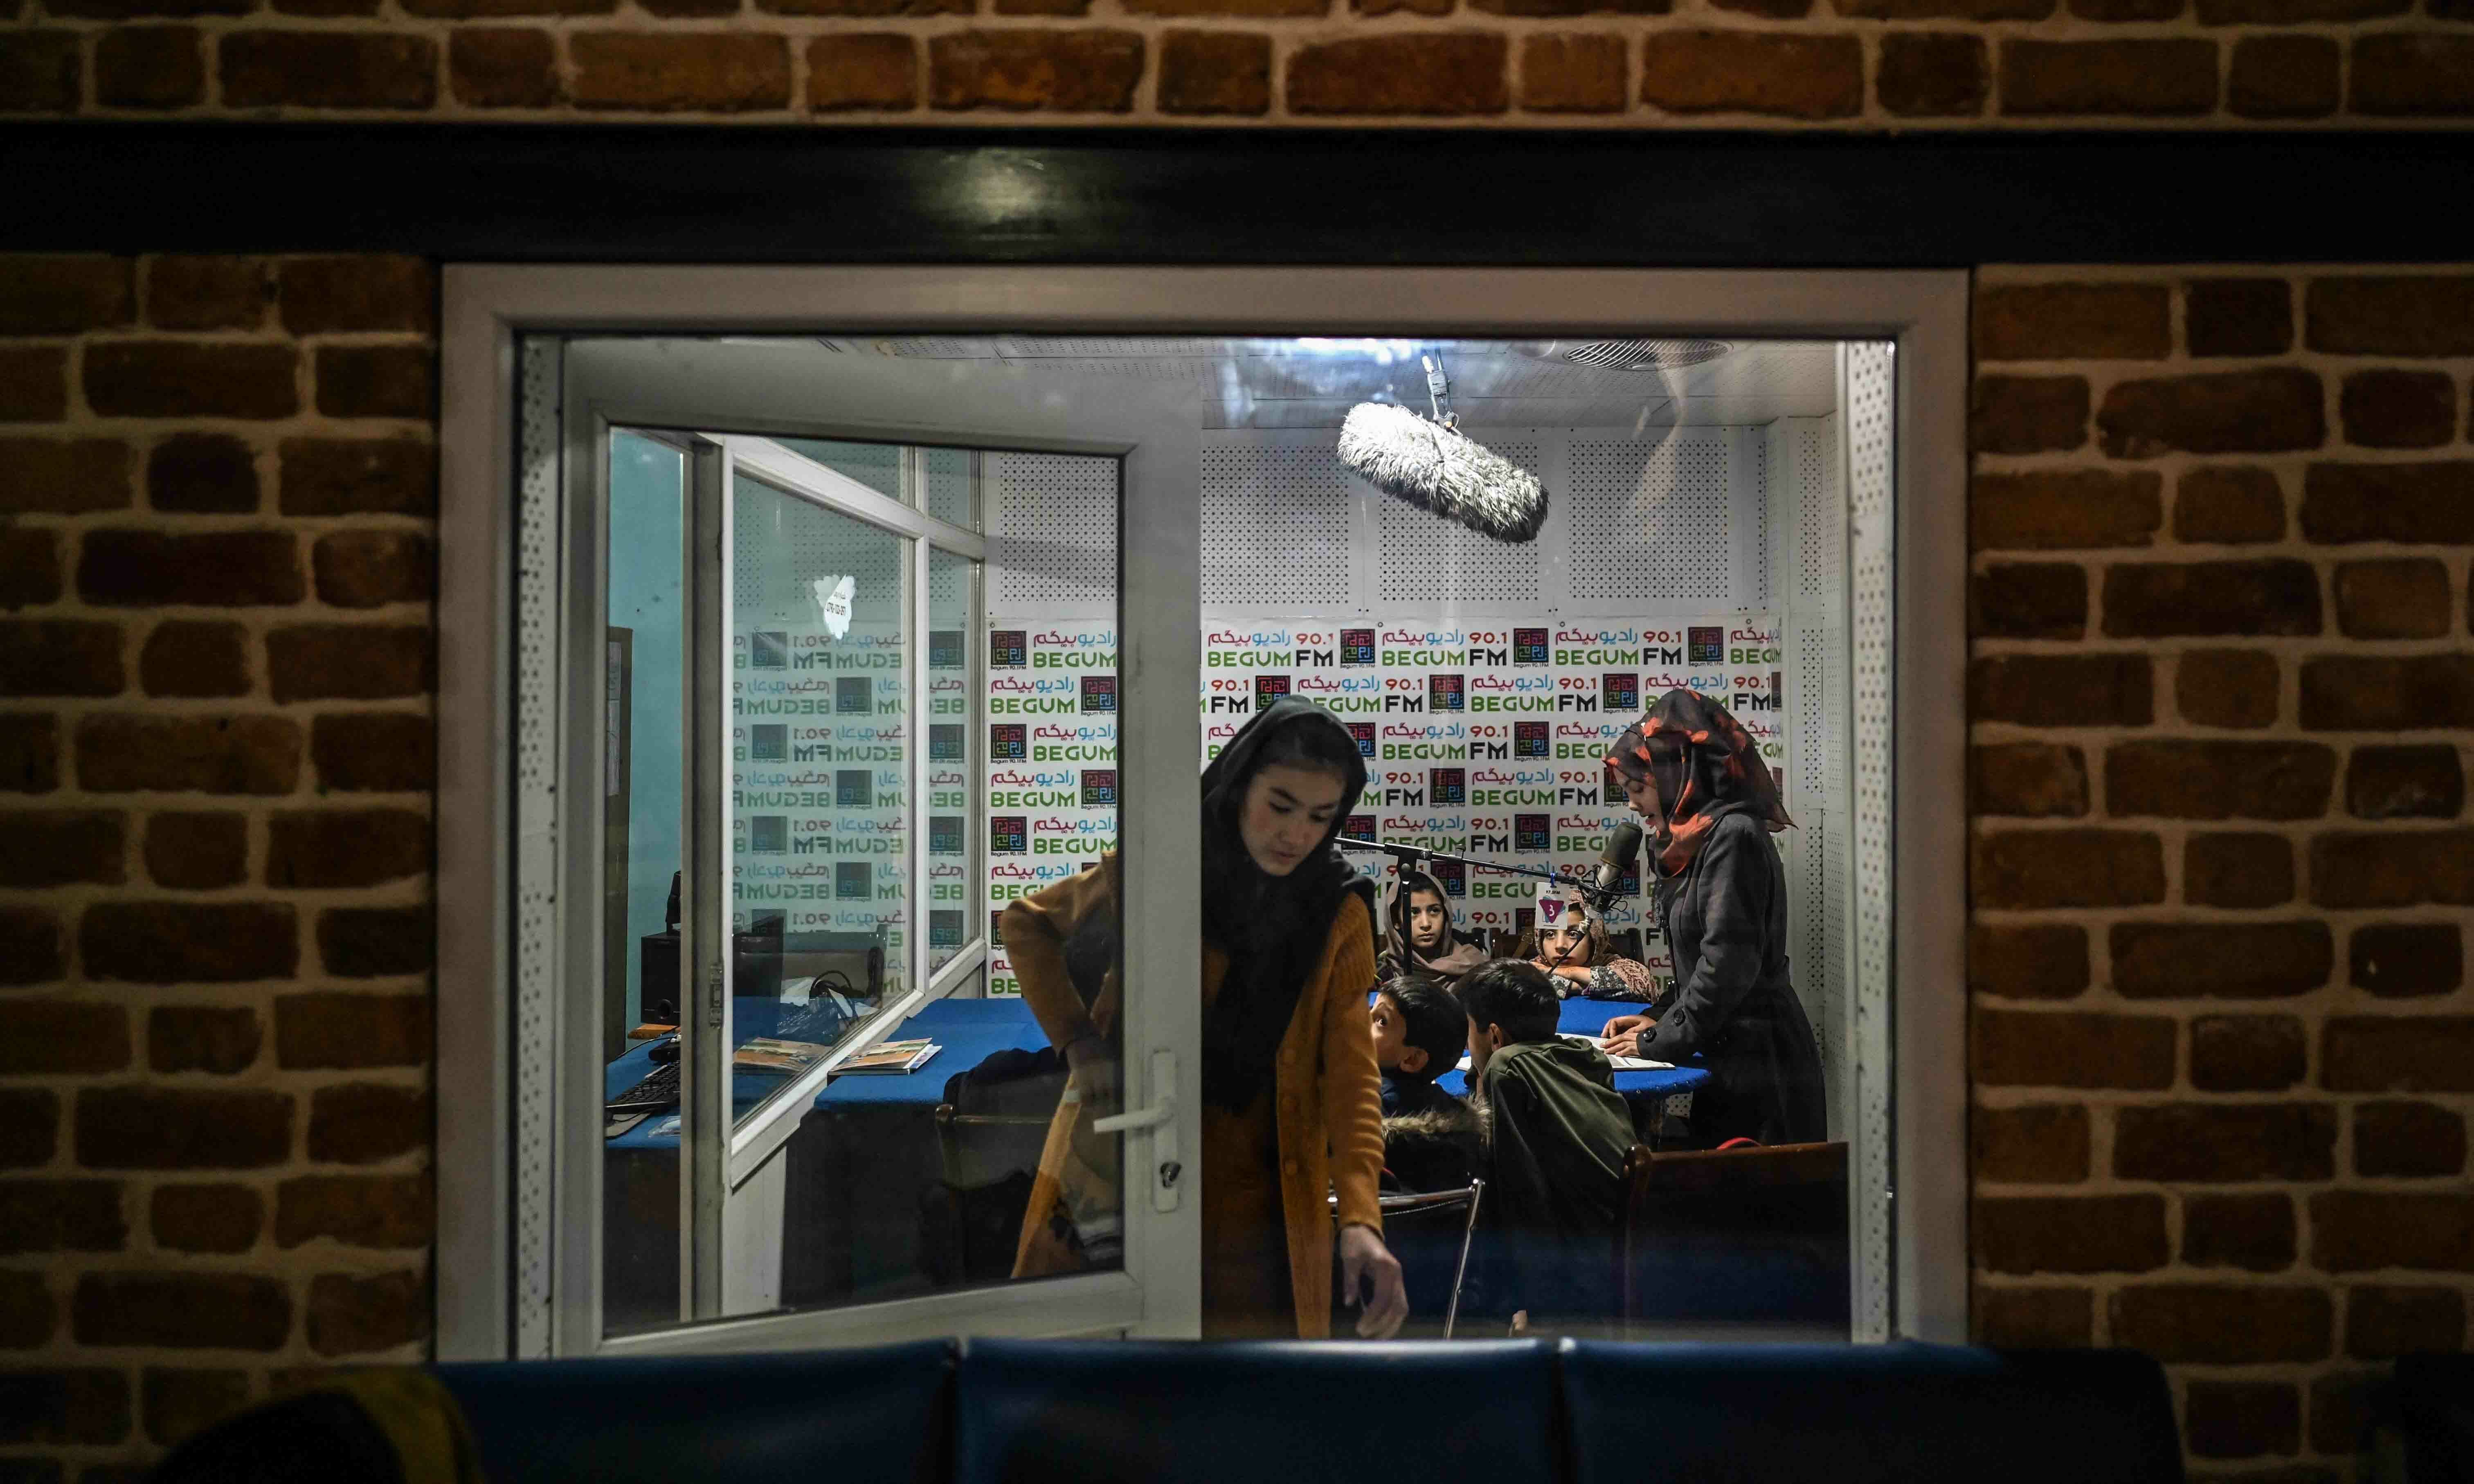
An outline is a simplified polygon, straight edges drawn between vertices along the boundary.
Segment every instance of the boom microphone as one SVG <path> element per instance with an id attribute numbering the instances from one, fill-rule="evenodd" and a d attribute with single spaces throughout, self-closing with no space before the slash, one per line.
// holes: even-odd
<path id="1" fill-rule="evenodd" d="M 1625 868 L 1635 864 L 1643 839 L 1643 831 L 1639 823 L 1624 819 L 1610 836 L 1595 874 L 1594 894 L 1611 899 L 1615 893 L 1615 888 Z"/>
<path id="2" fill-rule="evenodd" d="M 1506 544 L 1534 540 L 1546 514 L 1546 495 L 1536 476 L 1458 432 L 1443 371 L 1431 356 L 1424 361 L 1434 417 L 1430 419 L 1396 405 L 1365 401 L 1351 408 L 1345 421 L 1336 450 L 1345 464 L 1384 493 Z"/>

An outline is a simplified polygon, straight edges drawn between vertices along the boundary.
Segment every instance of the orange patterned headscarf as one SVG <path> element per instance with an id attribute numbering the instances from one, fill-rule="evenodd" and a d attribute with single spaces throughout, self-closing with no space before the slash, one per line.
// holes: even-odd
<path id="1" fill-rule="evenodd" d="M 1624 777 L 1654 781 L 1666 816 L 1660 826 L 1658 860 L 1662 874 L 1674 875 L 1686 867 L 1719 819 L 1736 813 L 1756 813 L 1773 834 L 1793 826 L 1757 743 L 1725 707 L 1688 689 L 1677 688 L 1662 694 L 1635 725 L 1623 733 L 1604 762 Z"/>

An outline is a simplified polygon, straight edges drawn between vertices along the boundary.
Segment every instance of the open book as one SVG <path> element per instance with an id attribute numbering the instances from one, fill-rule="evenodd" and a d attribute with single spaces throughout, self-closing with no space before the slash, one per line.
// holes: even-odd
<path id="1" fill-rule="evenodd" d="M 1622 1071 L 1673 1069 L 1673 1063 L 1640 1058 L 1601 1053 L 1607 1056 L 1613 1070 Z M 1597 1038 L 1586 1034 L 1574 1033 L 1561 1033 L 1561 1039 L 1597 1049 Z M 1470 1057 L 1465 1053 L 1458 1063 L 1458 1070 L 1466 1072 L 1470 1068 Z"/>
<path id="2" fill-rule="evenodd" d="M 835 1075 L 873 1074 L 878 1075 L 900 1075 L 917 1070 L 941 1050 L 940 1046 L 926 1038 L 905 1040 L 887 1040 L 847 1060 L 835 1068 Z"/>
<path id="3" fill-rule="evenodd" d="M 795 1075 L 813 1065 L 826 1053 L 827 1047 L 809 1042 L 786 1040 L 770 1037 L 754 1037 L 740 1046 L 734 1054 L 734 1067 L 740 1070 Z"/>

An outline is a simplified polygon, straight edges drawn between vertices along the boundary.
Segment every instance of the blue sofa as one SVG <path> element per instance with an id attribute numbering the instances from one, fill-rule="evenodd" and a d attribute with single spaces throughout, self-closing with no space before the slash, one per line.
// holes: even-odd
<path id="1" fill-rule="evenodd" d="M 709 1479 L 717 1484 L 1910 1484 L 1945 1480 L 2034 1484 L 2179 1484 L 2183 1469 L 2166 1384 L 2153 1361 L 2125 1351 L 2009 1352 L 1908 1344 L 1880 1347 L 1644 1345 L 1562 1341 L 1302 1345 L 977 1341 L 791 1355 L 439 1366 L 436 1373 L 461 1404 L 495 1484 L 629 1484 Z"/>

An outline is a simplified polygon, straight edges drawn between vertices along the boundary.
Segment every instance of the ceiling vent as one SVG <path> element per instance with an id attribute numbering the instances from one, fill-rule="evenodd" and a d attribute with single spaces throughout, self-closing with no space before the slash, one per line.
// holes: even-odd
<path id="1" fill-rule="evenodd" d="M 1721 357 L 1734 349 L 1728 342 L 1694 338 L 1668 338 L 1661 339 L 1626 339 L 1572 343 L 1552 342 L 1548 354 L 1574 364 L 1595 368 L 1640 372 L 1662 371 L 1697 365 Z"/>

